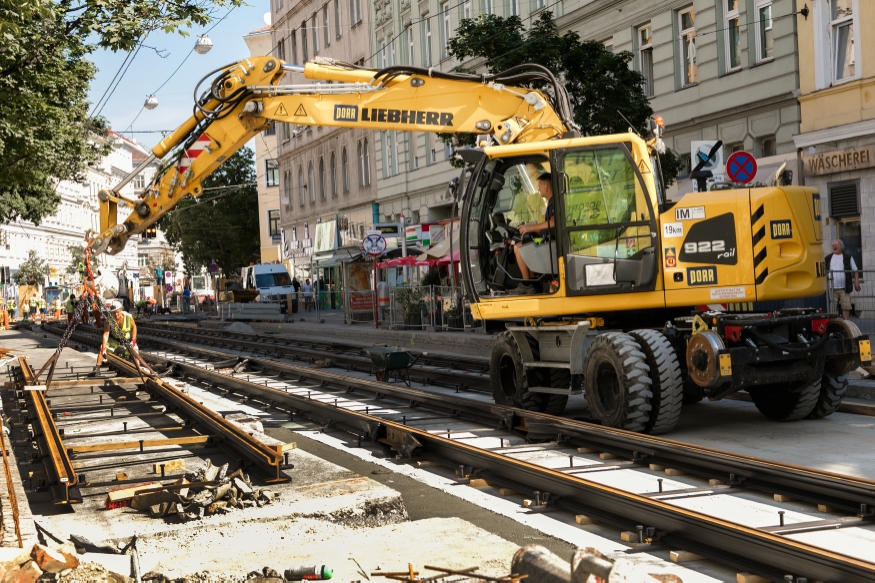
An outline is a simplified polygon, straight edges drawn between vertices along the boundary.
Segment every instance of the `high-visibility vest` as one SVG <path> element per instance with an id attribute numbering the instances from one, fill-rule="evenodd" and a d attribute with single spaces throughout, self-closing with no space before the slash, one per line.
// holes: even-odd
<path id="1" fill-rule="evenodd" d="M 68 314 L 72 314 L 75 312 L 75 308 L 74 304 L 72 300 L 68 299 L 67 303 L 66 304 L 66 311 Z"/>
<path id="2" fill-rule="evenodd" d="M 15 310 L 16 308 L 16 303 L 14 299 L 11 298 L 7 300 L 7 309 L 11 310 Z"/>
<path id="3" fill-rule="evenodd" d="M 46 306 L 46 303 L 44 299 L 40 297 L 39 302 L 39 307 L 41 310 L 45 310 Z"/>
<path id="4" fill-rule="evenodd" d="M 133 326 L 133 317 L 130 313 L 122 312 L 123 316 L 123 322 L 119 327 L 123 336 L 122 340 L 128 343 L 131 339 Z M 110 348 L 115 349 L 120 343 L 111 336 L 108 341 Z"/>
<path id="5" fill-rule="evenodd" d="M 34 296 L 30 298 L 29 303 L 30 306 L 35 308 L 36 307 L 37 307 L 38 302 L 36 297 Z"/>

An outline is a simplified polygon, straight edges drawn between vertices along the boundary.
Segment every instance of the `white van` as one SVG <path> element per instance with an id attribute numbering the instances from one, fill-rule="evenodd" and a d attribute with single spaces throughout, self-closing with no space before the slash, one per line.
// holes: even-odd
<path id="1" fill-rule="evenodd" d="M 257 264 L 242 268 L 241 273 L 241 279 L 244 289 L 256 290 L 259 294 L 258 301 L 279 301 L 282 306 L 281 313 L 287 313 L 287 296 L 294 293 L 290 275 L 283 264 Z"/>

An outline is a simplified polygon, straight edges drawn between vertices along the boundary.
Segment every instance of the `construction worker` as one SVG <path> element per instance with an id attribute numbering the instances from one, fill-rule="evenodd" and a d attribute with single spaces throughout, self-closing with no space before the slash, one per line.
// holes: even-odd
<path id="1" fill-rule="evenodd" d="M 59 294 L 53 301 L 53 316 L 55 320 L 59 320 L 61 317 L 62 304 L 61 299 Z"/>
<path id="2" fill-rule="evenodd" d="M 7 302 L 0 302 L 0 321 L 5 329 L 9 331 L 9 318 L 7 310 Z"/>
<path id="3" fill-rule="evenodd" d="M 38 306 L 40 314 L 41 321 L 46 321 L 46 302 L 44 298 L 40 297 L 38 301 Z"/>
<path id="4" fill-rule="evenodd" d="M 29 309 L 30 319 L 35 322 L 38 306 L 38 301 L 36 296 L 31 296 L 28 303 L 29 305 Z"/>
<path id="5" fill-rule="evenodd" d="M 16 299 L 12 297 L 7 300 L 6 306 L 8 314 L 10 319 L 14 318 L 17 307 Z"/>
<path id="6" fill-rule="evenodd" d="M 138 351 L 136 340 L 137 334 L 137 328 L 133 316 L 129 313 L 123 311 L 121 302 L 117 301 L 112 301 L 109 306 L 111 313 L 111 317 L 117 325 L 117 330 L 111 330 L 111 323 L 108 318 L 104 324 L 102 341 L 96 366 L 100 366 L 106 357 L 107 347 L 115 354 L 121 356 L 128 356 L 127 349 L 123 343 L 129 341 L 133 350 Z M 120 333 L 121 337 L 117 337 Z"/>
<path id="7" fill-rule="evenodd" d="M 67 320 L 69 324 L 73 321 L 75 312 L 76 299 L 75 295 L 71 293 L 67 301 L 66 306 Z"/>

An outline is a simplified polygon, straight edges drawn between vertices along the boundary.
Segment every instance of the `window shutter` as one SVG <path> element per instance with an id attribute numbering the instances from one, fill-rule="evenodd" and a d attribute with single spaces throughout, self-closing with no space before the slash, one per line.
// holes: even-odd
<path id="1" fill-rule="evenodd" d="M 853 182 L 830 186 L 829 190 L 830 202 L 830 216 L 836 218 L 860 215 L 857 183 Z"/>

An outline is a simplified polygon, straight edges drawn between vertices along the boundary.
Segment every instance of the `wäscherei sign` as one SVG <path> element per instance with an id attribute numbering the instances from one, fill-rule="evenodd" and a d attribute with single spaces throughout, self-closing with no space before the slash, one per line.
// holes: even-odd
<path id="1" fill-rule="evenodd" d="M 807 177 L 832 174 L 870 167 L 875 167 L 875 146 L 866 146 L 868 147 L 856 148 L 820 153 L 813 155 L 803 155 L 802 159 L 803 165 L 803 175 Z"/>

